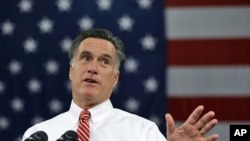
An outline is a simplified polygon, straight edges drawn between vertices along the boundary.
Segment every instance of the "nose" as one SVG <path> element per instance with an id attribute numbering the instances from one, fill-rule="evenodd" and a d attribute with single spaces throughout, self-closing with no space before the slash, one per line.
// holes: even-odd
<path id="1" fill-rule="evenodd" d="M 88 73 L 95 74 L 97 74 L 97 71 L 92 69 L 90 70 L 89 68 Z"/>
<path id="2" fill-rule="evenodd" d="M 87 70 L 87 72 L 93 74 L 97 74 L 98 71 L 97 70 L 98 67 L 96 62 L 93 62 L 89 63 Z"/>

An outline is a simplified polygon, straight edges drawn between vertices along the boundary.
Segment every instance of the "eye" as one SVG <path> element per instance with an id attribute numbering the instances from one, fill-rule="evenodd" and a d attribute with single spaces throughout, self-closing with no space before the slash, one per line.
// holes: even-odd
<path id="1" fill-rule="evenodd" d="M 82 55 L 80 59 L 84 61 L 88 61 L 92 58 L 88 55 Z"/>
<path id="2" fill-rule="evenodd" d="M 110 61 L 108 59 L 104 58 L 102 60 L 101 58 L 101 63 L 105 65 L 111 64 L 110 63 Z"/>

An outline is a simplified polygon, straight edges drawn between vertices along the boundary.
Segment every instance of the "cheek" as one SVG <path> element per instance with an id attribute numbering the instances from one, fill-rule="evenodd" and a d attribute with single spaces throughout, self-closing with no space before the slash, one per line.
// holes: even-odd
<path id="1" fill-rule="evenodd" d="M 115 75 L 113 74 L 112 74 L 108 76 L 106 80 L 108 81 L 106 82 L 111 82 L 106 84 L 110 86 L 110 87 L 114 87 L 116 84 L 117 80 Z"/>
<path id="2" fill-rule="evenodd" d="M 79 70 L 81 69 L 73 68 L 75 69 L 71 71 L 70 76 L 71 81 L 78 81 L 81 77 L 81 73 L 83 73 Z"/>

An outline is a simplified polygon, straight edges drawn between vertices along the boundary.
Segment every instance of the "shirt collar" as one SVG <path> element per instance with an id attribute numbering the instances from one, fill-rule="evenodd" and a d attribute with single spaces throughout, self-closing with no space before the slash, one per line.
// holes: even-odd
<path id="1" fill-rule="evenodd" d="M 92 120 L 94 124 L 99 122 L 107 116 L 109 112 L 111 112 L 113 108 L 113 106 L 110 100 L 110 99 L 107 100 L 99 104 L 94 107 L 89 109 L 89 110 L 91 114 L 91 120 Z M 83 109 L 80 107 L 72 100 L 71 103 L 70 110 L 69 108 L 69 113 L 70 113 L 72 117 L 72 121 L 73 121 L 75 125 L 78 124 L 80 114 Z"/>
<path id="2" fill-rule="evenodd" d="M 78 123 L 80 114 L 82 110 L 81 107 L 80 107 L 75 103 L 74 102 L 72 99 L 70 107 L 69 112 L 71 116 L 71 118 L 74 124 L 77 125 Z"/>
<path id="3" fill-rule="evenodd" d="M 92 120 L 94 124 L 96 124 L 101 121 L 107 116 L 108 116 L 111 111 L 112 111 L 113 107 L 113 106 L 110 100 L 109 99 L 105 101 L 94 107 L 90 109 L 89 110 L 91 114 L 91 120 Z"/>

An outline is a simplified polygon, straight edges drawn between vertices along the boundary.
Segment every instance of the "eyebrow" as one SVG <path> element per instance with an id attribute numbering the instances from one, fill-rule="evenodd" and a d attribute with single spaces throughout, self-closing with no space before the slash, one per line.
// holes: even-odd
<path id="1" fill-rule="evenodd" d="M 110 60 L 114 59 L 108 54 L 103 54 L 100 56 L 107 58 L 111 59 Z"/>
<path id="2" fill-rule="evenodd" d="M 89 54 L 87 55 L 93 54 L 89 51 L 87 51 L 85 50 L 81 52 L 80 55 L 81 56 L 84 54 Z"/>
<path id="3" fill-rule="evenodd" d="M 85 50 L 81 52 L 80 55 L 81 56 L 86 54 L 87 55 L 92 55 L 93 53 L 89 51 Z M 113 57 L 112 59 L 111 55 L 104 53 L 105 54 L 101 54 L 101 57 L 110 58 L 108 59 L 113 60 Z"/>
<path id="4" fill-rule="evenodd" d="M 89 55 L 93 54 L 89 51 L 83 50 L 85 51 L 83 51 L 79 54 L 78 59 L 82 59 L 80 58 L 84 55 Z"/>

